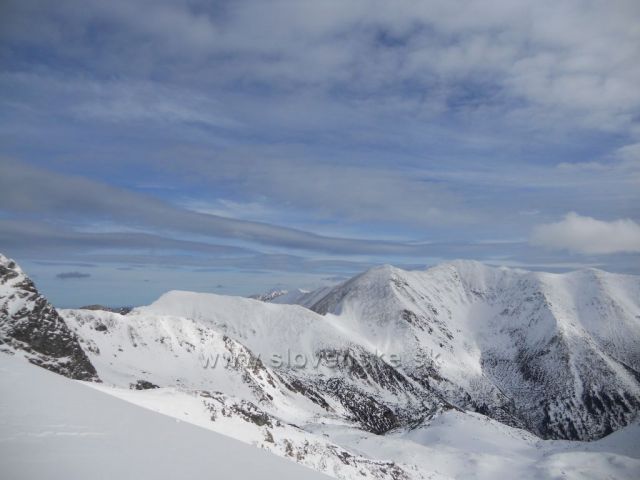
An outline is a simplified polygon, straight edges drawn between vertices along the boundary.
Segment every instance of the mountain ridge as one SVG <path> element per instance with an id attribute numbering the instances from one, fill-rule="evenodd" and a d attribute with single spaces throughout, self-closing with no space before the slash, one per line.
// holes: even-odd
<path id="1" fill-rule="evenodd" d="M 445 357 L 447 364 L 459 366 L 458 371 L 477 371 L 476 381 L 481 381 L 499 397 L 507 390 L 511 399 L 521 397 L 543 387 L 565 397 L 562 401 L 572 405 L 559 408 L 553 401 L 537 412 L 516 412 L 524 407 L 508 407 L 512 414 L 517 414 L 529 430 L 545 438 L 590 439 L 605 435 L 628 421 L 639 408 L 637 374 L 640 369 L 640 353 L 636 345 L 640 336 L 639 308 L 640 284 L 638 277 L 614 274 L 591 268 L 561 274 L 529 271 L 504 267 L 489 267 L 476 261 L 452 261 L 421 271 L 407 271 L 388 265 L 373 268 L 335 287 L 309 308 L 319 313 L 356 317 L 353 326 L 384 350 L 390 331 L 401 337 L 394 348 L 418 350 L 425 346 Z M 486 401 L 479 397 L 471 402 L 453 398 L 448 399 L 463 407 L 487 413 Z M 488 336 L 483 331 L 491 331 L 494 339 L 502 337 L 505 351 L 516 349 L 516 355 L 505 355 L 494 345 L 486 345 Z M 535 415 L 558 416 L 557 408 L 572 411 L 571 418 L 550 418 L 536 424 Z M 586 378 L 597 371 L 603 384 L 610 384 L 600 396 L 601 385 L 592 385 Z M 592 425 L 593 420 L 609 409 L 611 418 L 598 425 Z M 521 371 L 516 375 L 499 366 L 505 362 Z M 559 374 L 566 376 L 562 388 L 552 379 Z M 458 359 L 473 353 L 477 356 L 464 363 Z M 466 337 L 456 346 L 455 338 L 460 336 Z M 525 395 L 518 395 L 517 389 L 525 389 Z M 541 361 L 545 356 L 552 366 Z M 604 379 L 616 376 L 616 382 Z M 584 365 L 584 355 L 591 357 Z M 503 412 L 493 412 L 497 419 Z M 444 347 L 457 354 L 449 355 Z"/>

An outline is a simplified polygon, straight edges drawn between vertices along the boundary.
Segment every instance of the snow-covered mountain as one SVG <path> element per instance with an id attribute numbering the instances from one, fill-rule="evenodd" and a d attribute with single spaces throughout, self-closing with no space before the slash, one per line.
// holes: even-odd
<path id="1" fill-rule="evenodd" d="M 15 262 L 0 254 L 0 350 L 11 352 L 17 349 L 24 352 L 32 363 L 72 378 L 86 380 L 97 380 L 96 371 L 79 344 L 76 336 L 67 326 L 54 307 L 37 290 L 33 283 Z"/>
<path id="2" fill-rule="evenodd" d="M 274 301 L 277 298 L 289 294 L 289 290 L 277 289 L 273 289 L 265 293 L 250 295 L 248 298 L 259 300 L 266 302 Z M 294 300 L 297 297 L 293 297 Z M 290 303 L 295 303 L 293 302 L 287 302 Z"/>
<path id="3" fill-rule="evenodd" d="M 84 366 L 91 376 L 77 376 L 74 369 L 52 369 L 71 377 L 103 380 L 96 388 L 108 394 L 252 444 L 338 478 L 487 478 L 497 471 L 537 470 L 540 478 L 550 478 L 558 465 L 579 469 L 579 454 L 550 463 L 550 457 L 566 450 L 587 451 L 581 442 L 544 441 L 539 438 L 594 440 L 634 422 L 640 410 L 640 278 L 589 270 L 556 275 L 490 267 L 474 262 L 453 262 L 423 271 L 405 271 L 388 266 L 373 269 L 339 285 L 311 292 L 297 291 L 255 299 L 176 291 L 166 293 L 151 305 L 134 309 L 125 315 L 105 310 L 60 310 L 54 329 L 49 327 L 53 308 L 40 308 L 23 293 L 26 281 L 31 295 L 48 305 L 14 263 L 4 258 L 2 335 L 5 349 L 30 356 L 42 342 L 38 321 L 45 325 L 46 338 L 64 337 L 82 355 L 69 364 Z M 615 475 L 622 478 L 640 465 L 633 453 L 625 452 Z M 15 327 L 26 315 L 30 320 L 31 336 L 17 344 Z M 457 434 L 474 436 L 481 445 L 464 441 L 453 450 L 450 443 Z M 517 455 L 519 461 L 496 464 L 496 455 Z M 604 459 L 593 470 L 607 475 L 610 466 Z M 637 426 L 626 428 L 637 436 Z M 442 428 L 452 429 L 442 437 Z"/>
<path id="4" fill-rule="evenodd" d="M 248 297 L 266 302 L 278 304 L 294 304 L 309 307 L 317 302 L 332 290 L 331 286 L 327 286 L 312 290 L 297 289 L 293 290 L 272 290 L 264 294 L 254 295 Z"/>
<path id="5" fill-rule="evenodd" d="M 137 308 L 126 316 L 104 311 L 62 310 L 61 314 L 80 338 L 103 383 L 124 389 L 148 389 L 143 397 L 138 391 L 127 394 L 129 400 L 143 399 L 146 406 L 164 412 L 176 402 L 185 403 L 184 411 L 205 417 L 217 431 L 258 445 L 280 455 L 294 457 L 301 463 L 342 478 L 350 478 L 362 472 L 369 478 L 412 478 L 407 471 L 413 468 L 365 456 L 335 443 L 314 428 L 324 425 L 344 426 L 359 431 L 379 434 L 411 424 L 418 424 L 442 410 L 446 403 L 369 352 L 366 345 L 344 337 L 337 323 L 298 305 L 273 305 L 251 299 L 174 291 L 164 295 L 150 306 Z"/>
<path id="6" fill-rule="evenodd" d="M 405 271 L 389 266 L 372 269 L 334 288 L 309 307 L 318 313 L 338 315 L 351 338 L 361 338 L 382 352 L 404 352 L 403 372 L 415 381 L 428 386 L 457 406 L 483 413 L 513 426 L 521 426 L 542 438 L 587 439 L 599 438 L 627 424 L 637 415 L 640 405 L 640 278 L 589 269 L 563 274 L 538 273 L 515 269 L 489 267 L 477 262 L 455 261 L 423 271 Z M 439 359 L 433 364 L 418 363 L 414 360 L 425 356 Z"/>

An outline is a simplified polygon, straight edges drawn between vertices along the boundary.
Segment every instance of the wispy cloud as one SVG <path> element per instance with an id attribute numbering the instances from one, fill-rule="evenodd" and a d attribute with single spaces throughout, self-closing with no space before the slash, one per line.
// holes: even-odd
<path id="1" fill-rule="evenodd" d="M 415 254 L 426 249 L 425 245 L 325 236 L 294 229 L 259 222 L 234 219 L 186 210 L 148 196 L 109 186 L 78 176 L 68 176 L 11 162 L 4 161 L 5 174 L 0 177 L 0 199 L 5 210 L 24 214 L 47 213 L 60 219 L 89 218 L 104 220 L 115 219 L 124 225 L 142 225 L 149 228 L 207 236 L 211 238 L 229 238 L 273 246 L 320 252 L 348 254 L 395 254 L 406 255 Z M 154 245 L 171 247 L 171 241 L 151 236 L 118 233 L 110 238 L 104 234 L 98 238 L 113 242 L 130 242 L 131 246 L 144 244 L 150 247 Z M 209 250 L 219 250 L 224 247 L 208 246 Z M 206 249 L 205 245 L 193 246 L 198 249 Z M 174 242 L 174 246 L 179 246 L 179 242 Z M 91 235 L 85 235 L 87 241 Z"/>
<path id="2" fill-rule="evenodd" d="M 75 271 L 71 271 L 69 272 L 63 272 L 56 274 L 56 278 L 63 280 L 76 279 L 82 279 L 91 277 L 91 274 L 82 272 Z"/>

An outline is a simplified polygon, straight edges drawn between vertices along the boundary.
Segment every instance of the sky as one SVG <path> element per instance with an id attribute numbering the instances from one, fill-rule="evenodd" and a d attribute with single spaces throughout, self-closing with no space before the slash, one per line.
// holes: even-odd
<path id="1" fill-rule="evenodd" d="M 498 265 L 556 272 L 590 267 L 640 275 L 640 2 L 624 1 L 345 1 L 29 0 L 0 1 L 0 252 L 18 261 L 57 306 L 148 304 L 167 290 L 178 289 L 245 295 L 277 288 L 312 288 L 338 282 L 372 266 L 387 263 L 414 270 L 461 257 Z"/>

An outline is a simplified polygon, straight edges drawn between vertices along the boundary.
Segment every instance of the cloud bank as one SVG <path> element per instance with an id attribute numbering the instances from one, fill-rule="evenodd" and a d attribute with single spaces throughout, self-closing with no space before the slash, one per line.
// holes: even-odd
<path id="1" fill-rule="evenodd" d="M 606 222 L 572 212 L 566 215 L 564 219 L 558 222 L 540 225 L 534 229 L 532 237 L 532 244 L 553 249 L 563 249 L 582 254 L 597 254 L 632 253 L 640 252 L 640 225 L 630 219 L 622 219 Z"/>

